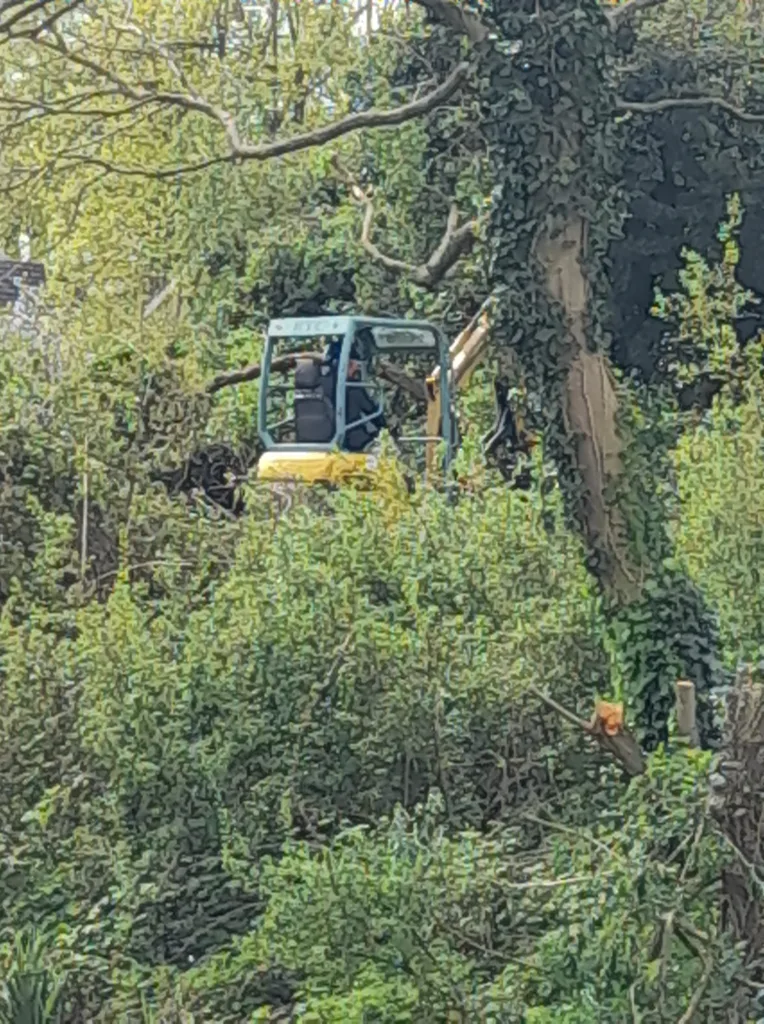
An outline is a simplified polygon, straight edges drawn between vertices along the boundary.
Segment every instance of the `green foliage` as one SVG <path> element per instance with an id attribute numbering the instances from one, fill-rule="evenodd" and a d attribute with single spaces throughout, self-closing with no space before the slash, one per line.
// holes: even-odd
<path id="1" fill-rule="evenodd" d="M 259 875 L 265 910 L 253 932 L 184 974 L 175 997 L 226 1021 L 222 998 L 233 989 L 242 994 L 241 1013 L 258 1002 L 250 981 L 278 968 L 292 978 L 290 1001 L 296 1020 L 438 1021 L 485 1019 L 499 1022 L 619 1020 L 636 1007 L 646 1021 L 678 1020 L 699 982 L 708 956 L 716 968 L 703 1005 L 709 1022 L 726 1019 L 714 1011 L 739 967 L 736 954 L 720 931 L 717 911 L 700 895 L 726 861 L 725 851 L 704 818 L 707 755 L 653 756 L 646 776 L 627 790 L 611 771 L 601 774 L 603 810 L 594 821 L 588 812 L 546 825 L 541 845 L 529 843 L 528 825 L 504 825 L 487 832 L 448 833 L 442 794 L 433 790 L 427 802 L 405 813 L 401 808 L 375 825 L 347 829 L 325 845 L 288 841 L 276 858 L 267 858 Z M 704 935 L 703 957 L 692 951 L 693 936 Z M 271 1011 L 264 1005 L 251 1019 L 267 1021 Z"/>
<path id="2" fill-rule="evenodd" d="M 449 1019 L 619 1020 L 635 1000 L 646 1021 L 678 1018 L 698 983 L 704 962 L 674 938 L 665 967 L 657 945 L 665 913 L 708 937 L 717 968 L 707 996 L 708 1021 L 740 969 L 704 891 L 724 861 L 719 843 L 703 820 L 709 757 L 695 753 L 655 754 L 647 776 L 626 789 L 617 771 L 578 751 L 580 740 L 540 708 L 526 687 L 541 680 L 564 702 L 585 708 L 607 684 L 599 638 L 603 627 L 578 548 L 563 528 L 559 494 L 482 489 L 452 505 L 436 494 L 419 492 L 393 510 L 373 493 L 340 492 L 329 516 L 299 505 L 274 523 L 256 493 L 230 567 L 198 607 L 183 588 L 157 603 L 122 576 L 107 603 L 77 611 L 68 640 L 57 640 L 41 608 L 22 623 L 1 620 L 3 835 L 14 850 L 13 869 L 4 861 L 4 922 L 13 928 L 30 919 L 56 921 L 58 958 L 74 973 L 78 1002 L 100 1021 L 163 1019 L 267 1020 L 271 1008 L 291 1006 L 297 1020 L 439 1021 Z M 658 992 L 667 1015 L 653 1017 Z"/>
<path id="3" fill-rule="evenodd" d="M 4 965 L 0 987 L 0 1021 L 4 1024 L 56 1024 L 61 1020 L 63 979 L 51 970 L 46 961 L 46 939 L 32 929 L 16 935 Z"/>
<path id="4" fill-rule="evenodd" d="M 741 661 L 759 661 L 764 650 L 764 592 L 762 588 L 761 567 L 763 559 L 761 492 L 758 483 L 764 470 L 762 451 L 764 436 L 760 406 L 761 382 L 752 386 L 744 404 L 732 408 L 724 397 L 718 399 L 706 426 L 684 438 L 677 449 L 676 460 L 683 515 L 675 524 L 677 547 L 691 574 L 719 611 L 721 632 L 726 660 L 731 668 Z"/>
<path id="5" fill-rule="evenodd" d="M 707 740 L 713 740 L 711 690 L 725 681 L 725 672 L 740 661 L 759 658 L 761 648 L 760 517 L 755 490 L 750 485 L 762 472 L 760 397 L 763 349 L 759 340 L 740 347 L 732 323 L 752 297 L 736 280 L 742 212 L 737 196 L 728 201 L 728 215 L 718 232 L 723 245 L 721 261 L 711 264 L 694 252 L 685 252 L 679 291 L 668 295 L 657 289 L 654 313 L 670 326 L 666 355 L 670 383 L 690 384 L 706 378 L 721 388 L 702 423 L 694 414 L 681 414 L 669 386 L 648 398 L 633 391 L 628 409 L 627 479 L 631 482 L 631 521 L 641 528 L 635 539 L 651 557 L 654 571 L 639 602 L 616 613 L 609 627 L 617 685 L 625 693 L 636 716 L 640 738 L 649 747 L 667 740 L 675 679 L 688 678 L 696 684 L 700 702 L 700 726 Z M 737 599 L 742 586 L 746 601 Z"/>
<path id="6" fill-rule="evenodd" d="M 705 262 L 687 253 L 682 293 L 660 300 L 661 314 L 673 324 L 675 336 L 683 343 L 687 360 L 693 360 L 697 371 L 716 378 L 720 389 L 703 421 L 682 434 L 673 456 L 680 509 L 672 525 L 678 552 L 690 574 L 718 610 L 725 660 L 731 669 L 740 661 L 758 661 L 764 646 L 762 630 L 763 594 L 759 568 L 762 563 L 762 512 L 756 483 L 764 470 L 762 440 L 764 433 L 761 405 L 764 347 L 760 338 L 749 341 L 743 350 L 736 342 L 731 321 L 751 296 L 737 283 L 736 272 L 739 256 L 735 235 L 742 216 L 735 198 L 730 201 L 729 222 L 723 226 L 724 255 L 721 264 L 709 267 Z"/>
<path id="7" fill-rule="evenodd" d="M 666 355 L 668 373 L 679 383 L 692 383 L 703 377 L 726 384 L 730 388 L 743 367 L 754 366 L 750 354 L 745 358 L 740 350 L 733 323 L 754 298 L 751 292 L 741 287 L 736 278 L 740 255 L 738 238 L 743 216 L 739 196 L 733 196 L 728 199 L 727 219 L 719 228 L 718 236 L 723 248 L 721 261 L 711 266 L 699 254 L 684 250 L 685 268 L 678 274 L 682 290 L 668 297 L 658 288 L 653 313 L 672 326 L 671 349 Z"/>
<path id="8" fill-rule="evenodd" d="M 545 721 L 526 686 L 536 679 L 585 708 L 604 683 L 595 604 L 577 545 L 559 524 L 560 509 L 531 495 L 508 494 L 503 488 L 466 497 L 455 507 L 435 494 L 421 492 L 391 518 L 389 505 L 372 494 L 344 492 L 334 497 L 332 516 L 297 507 L 276 523 L 258 510 L 257 491 L 226 577 L 208 587 L 203 606 L 193 597 L 202 581 L 167 591 L 159 603 L 122 572 L 108 601 L 56 616 L 30 603 L 22 622 L 7 607 L 0 624 L 3 800 L 2 831 L 15 850 L 13 869 L 4 868 L 5 921 L 14 926 L 41 915 L 55 919 L 75 955 L 84 958 L 82 989 L 90 997 L 102 987 L 104 955 L 127 971 L 130 961 L 177 964 L 218 947 L 226 934 L 246 932 L 261 903 L 259 858 L 295 835 L 327 836 L 344 823 L 374 820 L 398 803 L 409 809 L 435 785 L 442 790 L 451 827 L 475 826 L 510 813 L 526 788 L 539 785 L 554 760 L 556 773 L 569 773 L 573 749 L 560 744 L 559 723 Z M 519 757 L 528 765 L 513 784 L 509 764 Z"/>
<path id="9" fill-rule="evenodd" d="M 629 395 L 631 538 L 652 570 L 641 601 L 615 615 L 603 608 L 542 456 L 554 456 L 568 498 L 560 391 L 566 356 L 559 314 L 534 266 L 534 239 L 579 213 L 590 226 L 591 343 L 604 350 L 605 250 L 625 211 L 621 166 L 629 124 L 612 118 L 619 57 L 596 3 L 487 4 L 499 32 L 463 99 L 428 122 L 344 139 L 335 149 L 375 196 L 374 238 L 384 251 L 416 264 L 438 244 L 452 194 L 464 216 L 490 208 L 490 269 L 474 254 L 438 293 L 424 293 L 368 260 L 359 241 L 359 215 L 334 178 L 328 150 L 257 164 L 218 163 L 197 176 L 164 180 L 101 173 L 100 159 L 145 170 L 220 154 L 226 129 L 216 114 L 147 105 L 105 137 L 98 119 L 34 114 L 40 93 L 53 105 L 94 84 L 89 69 L 54 54 L 39 62 L 32 37 L 13 41 L 29 123 L 4 110 L 1 172 L 19 187 L 3 228 L 10 248 L 25 225 L 50 268 L 49 305 L 0 345 L 0 923 L 12 936 L 35 924 L 51 928 L 51 943 L 3 946 L 6 1004 L 42 969 L 36 998 L 73 1021 L 265 1020 L 277 1013 L 305 1021 L 677 1022 L 700 992 L 697 1019 L 727 1024 L 748 976 L 720 920 L 715 889 L 728 854 L 706 814 L 710 755 L 668 747 L 673 682 L 682 674 L 697 682 L 704 739 L 710 736 L 710 686 L 720 677 L 710 600 L 719 610 L 727 663 L 760 649 L 761 511 L 743 485 L 761 476 L 760 348 L 738 357 L 727 321 L 743 300 L 734 283 L 736 207 L 721 269 L 689 256 L 683 296 L 658 296 L 661 313 L 678 319 L 683 364 L 726 383 L 706 429 L 694 430 L 666 396 Z M 513 383 L 527 384 L 539 424 L 550 428 L 527 495 L 493 487 L 474 445 L 488 415 L 487 370 L 476 373 L 464 406 L 469 433 L 456 469 L 467 486 L 455 504 L 428 490 L 403 498 L 351 490 L 301 503 L 276 516 L 267 489 L 247 487 L 247 516 L 239 523 L 201 501 L 170 501 L 155 476 L 213 437 L 251 448 L 256 387 L 229 390 L 211 405 L 198 394 L 210 374 L 258 359 L 262 321 L 302 303 L 433 316 L 459 325 L 494 285 L 502 302 L 495 338 L 517 356 Z M 277 55 L 266 23 L 221 27 L 218 2 L 132 3 L 130 17 L 152 40 L 182 37 L 200 44 L 171 62 L 150 46 L 126 53 L 122 5 L 109 0 L 66 29 L 85 54 L 109 53 L 114 73 L 203 92 L 257 142 L 313 127 L 340 112 L 399 101 L 452 63 L 460 45 L 390 12 L 372 40 L 359 39 L 342 4 L 287 5 Z M 616 691 L 651 755 L 646 776 L 628 784 L 606 757 L 537 699 L 537 686 L 585 718 L 595 695 Z M 180 296 L 146 318 L 146 303 L 172 278 Z M 61 158 L 74 144 L 93 156 L 86 175 Z M 680 430 L 674 496 L 667 454 Z M 508 43 L 519 38 L 524 59 L 508 61 Z M 46 174 L 21 177 L 38 160 Z"/>
<path id="10" fill-rule="evenodd" d="M 715 614 L 709 609 L 703 595 L 682 570 L 667 564 L 661 577 L 647 581 L 641 599 L 616 613 L 609 622 L 616 685 L 635 717 L 637 737 L 648 750 L 669 739 L 669 724 L 675 702 L 675 684 L 678 679 L 690 679 L 695 683 L 698 705 L 698 725 L 705 744 L 714 740 L 712 691 L 724 678 L 719 660 L 718 626 Z"/>

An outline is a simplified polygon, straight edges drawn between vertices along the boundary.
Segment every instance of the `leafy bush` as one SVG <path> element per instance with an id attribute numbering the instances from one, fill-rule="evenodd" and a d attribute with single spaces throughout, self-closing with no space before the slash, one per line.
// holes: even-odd
<path id="1" fill-rule="evenodd" d="M 0 764 L 5 782 L 0 822 L 3 848 L 14 857 L 3 861 L 4 922 L 14 927 L 29 921 L 55 921 L 63 945 L 80 958 L 91 989 L 109 995 L 102 964 L 184 964 L 250 928 L 262 906 L 259 860 L 292 839 L 314 840 L 423 801 L 435 786 L 442 792 L 451 828 L 482 827 L 533 796 L 551 772 L 570 773 L 581 740 L 566 743 L 559 727 L 528 693 L 529 683 L 543 683 L 572 706 L 585 705 L 606 686 L 597 607 L 577 544 L 561 527 L 555 497 L 508 493 L 502 488 L 466 495 L 455 507 L 437 493 L 421 492 L 394 509 L 378 494 L 346 491 L 331 498 L 331 515 L 299 505 L 275 521 L 256 489 L 226 574 L 172 590 L 170 576 L 161 602 L 122 572 L 108 601 L 53 613 L 32 605 L 20 622 L 10 601 L 0 621 Z"/>
<path id="2" fill-rule="evenodd" d="M 741 660 L 759 660 L 764 650 L 764 586 L 760 572 L 764 561 L 764 498 L 758 483 L 764 476 L 764 420 L 761 403 L 764 360 L 764 343 L 760 337 L 740 346 L 735 335 L 734 320 L 754 297 L 738 283 L 736 275 L 739 261 L 738 232 L 743 214 L 737 197 L 729 199 L 728 217 L 718 233 L 723 246 L 722 260 L 712 265 L 694 253 L 685 253 L 685 268 L 680 274 L 682 291 L 669 297 L 659 294 L 655 311 L 672 325 L 677 376 L 687 382 L 704 376 L 717 382 L 719 392 L 700 423 L 690 418 L 672 455 L 679 506 L 672 527 L 678 554 L 693 579 L 719 613 L 722 640 L 726 661 L 731 667 Z"/>
<path id="3" fill-rule="evenodd" d="M 675 455 L 682 514 L 675 524 L 676 544 L 692 575 L 719 611 L 723 642 L 729 664 L 760 659 L 764 653 L 764 500 L 759 483 L 764 477 L 764 417 L 761 410 L 762 378 L 761 370 L 762 346 L 758 343 L 750 349 L 749 374 L 743 384 L 744 398 L 738 403 L 727 394 L 720 394 L 702 426 L 682 438 Z"/>
<path id="4" fill-rule="evenodd" d="M 277 857 L 265 859 L 258 874 L 265 910 L 253 931 L 177 978 L 171 999 L 210 1020 L 269 1020 L 275 1008 L 290 1008 L 296 1021 L 438 1022 L 447 1020 L 603 1022 L 627 1019 L 632 1012 L 649 1022 L 679 1019 L 698 990 L 705 1021 L 728 1021 L 729 990 L 739 969 L 738 957 L 720 930 L 718 912 L 704 895 L 725 862 L 725 852 L 704 817 L 708 756 L 655 754 L 646 776 L 625 790 L 616 773 L 604 770 L 599 782 L 611 800 L 608 812 L 592 818 L 570 814 L 565 822 L 545 820 L 541 844 L 531 833 L 531 816 L 482 832 L 449 833 L 442 794 L 433 790 L 426 804 L 405 812 L 400 807 L 374 827 L 356 826 L 323 845 L 287 840 Z M 264 1002 L 264 989 L 282 978 L 281 1001 Z"/>

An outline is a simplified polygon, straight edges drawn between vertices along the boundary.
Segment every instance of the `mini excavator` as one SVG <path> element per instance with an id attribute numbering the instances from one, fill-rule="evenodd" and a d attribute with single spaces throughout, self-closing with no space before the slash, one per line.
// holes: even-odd
<path id="1" fill-rule="evenodd" d="M 484 307 L 449 347 L 443 332 L 430 322 L 347 316 L 273 319 L 268 327 L 262 363 L 217 376 L 206 388 L 210 394 L 223 387 L 260 378 L 258 430 L 264 449 L 257 466 L 257 479 L 278 483 L 337 484 L 350 479 L 374 479 L 380 463 L 374 444 L 380 432 L 388 423 L 381 387 L 384 382 L 407 394 L 425 412 L 425 434 L 393 437 L 399 451 L 408 444 L 419 446 L 426 474 L 450 466 L 459 443 L 453 397 L 464 387 L 486 354 L 490 323 Z M 621 763 L 630 776 L 644 772 L 644 758 L 636 741 L 625 725 L 623 704 L 597 701 L 591 721 L 581 720 L 544 693 L 531 689 L 546 705 L 578 726 Z M 510 405 L 508 381 L 500 378 L 494 382 L 496 409 L 495 424 L 482 440 L 485 453 L 514 487 L 528 486 L 527 476 L 517 472 L 517 454 L 529 454 L 534 444 Z M 419 377 L 407 365 L 414 355 L 429 361 L 430 370 Z"/>
<path id="2" fill-rule="evenodd" d="M 277 319 L 269 322 L 263 359 L 257 374 L 261 379 L 258 413 L 258 432 L 264 449 L 257 466 L 257 478 L 264 481 L 339 484 L 348 479 L 373 478 L 379 468 L 378 435 L 387 426 L 397 450 L 404 457 L 418 448 L 426 480 L 436 471 L 447 472 L 459 443 L 454 402 L 455 393 L 463 389 L 486 354 L 490 326 L 487 313 L 483 307 L 449 347 L 442 330 L 430 322 L 354 316 L 328 316 Z M 528 452 L 532 446 L 509 403 L 509 386 L 503 379 L 495 382 L 496 423 L 483 440 L 484 450 L 507 480 L 521 486 L 525 485 L 515 472 L 518 452 Z M 407 436 L 387 421 L 383 388 L 385 381 L 425 411 L 425 432 Z M 429 361 L 430 370 L 418 375 L 412 371 L 411 361 Z M 240 379 L 253 379 L 250 371 Z"/>

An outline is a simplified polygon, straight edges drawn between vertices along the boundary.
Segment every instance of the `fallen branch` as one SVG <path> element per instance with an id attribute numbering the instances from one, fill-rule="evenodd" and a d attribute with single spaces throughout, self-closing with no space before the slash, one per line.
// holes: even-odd
<path id="1" fill-rule="evenodd" d="M 558 714 L 590 736 L 607 752 L 616 758 L 631 777 L 643 774 L 646 766 L 642 753 L 634 737 L 624 728 L 622 705 L 598 702 L 591 720 L 587 721 L 580 718 L 531 684 L 528 690 Z"/>
<path id="2" fill-rule="evenodd" d="M 403 370 L 381 359 L 377 371 L 379 377 L 405 390 L 414 398 L 424 404 L 427 400 L 424 382 L 412 377 Z M 262 364 L 256 363 L 240 369 L 219 374 L 207 384 L 205 390 L 208 395 L 212 395 L 223 388 L 259 379 L 262 373 Z M 271 372 L 288 372 L 294 369 L 298 359 L 309 359 L 315 362 L 323 362 L 325 357 L 321 353 L 307 352 L 308 353 L 289 354 L 273 360 L 271 364 Z"/>
<path id="3" fill-rule="evenodd" d="M 262 370 L 261 364 L 257 363 L 244 368 L 219 374 L 206 387 L 206 394 L 213 394 L 222 388 L 257 379 L 261 376 Z M 304 359 L 322 363 L 325 357 L 320 353 L 301 353 L 299 354 L 291 354 L 272 360 L 271 367 L 271 372 L 287 372 L 295 368 L 298 359 Z"/>

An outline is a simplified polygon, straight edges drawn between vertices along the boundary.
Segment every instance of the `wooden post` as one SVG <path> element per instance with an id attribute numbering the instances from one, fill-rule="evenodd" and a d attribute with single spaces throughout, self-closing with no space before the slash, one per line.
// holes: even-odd
<path id="1" fill-rule="evenodd" d="M 676 713 L 677 731 L 682 741 L 693 747 L 699 747 L 699 737 L 696 719 L 696 695 L 694 683 L 688 680 L 679 680 L 676 684 Z"/>
<path id="2" fill-rule="evenodd" d="M 84 444 L 84 453 L 82 487 L 82 511 L 81 534 L 80 561 L 80 579 L 84 580 L 88 565 L 88 537 L 89 493 L 88 440 L 86 436 Z"/>

